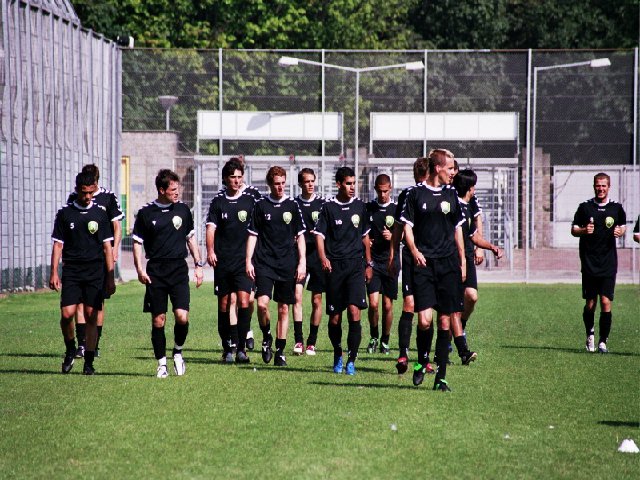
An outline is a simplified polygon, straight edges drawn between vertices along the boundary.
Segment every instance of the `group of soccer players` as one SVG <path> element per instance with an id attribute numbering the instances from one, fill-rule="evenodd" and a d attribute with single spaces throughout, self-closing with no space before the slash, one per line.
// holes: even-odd
<path id="1" fill-rule="evenodd" d="M 165 328 L 169 298 L 175 318 L 173 356 L 174 373 L 181 376 L 187 371 L 182 352 L 188 333 L 190 296 L 187 257 L 189 251 L 194 261 L 197 287 L 201 286 L 205 264 L 213 266 L 219 336 L 223 346 L 223 363 L 250 363 L 248 351 L 253 349 L 251 319 L 255 304 L 262 337 L 261 354 L 263 362 L 284 368 L 290 305 L 293 309 L 294 333 L 293 354 L 315 355 L 324 295 L 329 340 L 333 348 L 333 372 L 354 375 L 362 337 L 361 310 L 368 309 L 370 336 L 367 352 L 389 354 L 394 302 L 398 295 L 398 275 L 400 271 L 403 306 L 398 325 L 399 356 L 395 367 L 401 375 L 407 371 L 414 313 L 419 314 L 416 333 L 417 359 L 413 367 L 413 385 L 422 384 L 426 374 L 435 374 L 433 390 L 450 391 L 445 374 L 453 343 L 463 365 L 469 365 L 478 355 L 468 347 L 465 329 L 478 297 L 475 265 L 483 261 L 482 249 L 488 249 L 499 259 L 504 251 L 483 238 L 480 207 L 475 196 L 476 174 L 471 170 L 458 171 L 452 152 L 437 148 L 413 163 L 415 185 L 403 190 L 395 204 L 390 198 L 392 187 L 390 176 L 381 173 L 375 180 L 376 199 L 366 203 L 356 197 L 356 175 L 350 167 L 339 167 L 335 176 L 337 195 L 326 200 L 315 192 L 316 175 L 310 168 L 301 169 L 297 179 L 302 193 L 294 199 L 287 196 L 286 170 L 275 165 L 268 170 L 266 178 L 269 191 L 265 196 L 244 183 L 244 162 L 232 157 L 222 168 L 223 189 L 211 201 L 206 221 L 206 258 L 201 258 L 191 212 L 179 199 L 179 177 L 171 170 L 161 170 L 156 177 L 157 199 L 138 210 L 133 230 L 134 261 L 139 281 L 145 285 L 144 309 L 152 318 L 151 340 L 157 364 L 157 378 L 168 377 Z M 76 357 L 85 357 L 84 374 L 92 374 L 105 298 L 115 291 L 113 272 L 119 240 L 121 212 L 113 194 L 99 187 L 97 167 L 89 165 L 76 177 L 76 192 L 55 218 L 50 287 L 61 291 L 61 326 L 66 348 L 61 372 L 70 373 Z M 616 219 L 581 206 L 574 222 L 574 235 L 591 235 L 594 219 L 581 228 L 579 219 L 603 216 L 602 224 L 625 225 L 616 206 Z M 303 293 L 305 282 L 311 294 L 309 333 L 305 344 L 303 334 Z M 605 290 L 605 298 L 614 299 L 611 282 L 582 283 L 589 296 Z M 593 352 L 593 302 L 587 301 L 584 317 Z M 600 351 L 606 351 L 607 303 L 602 302 Z M 274 343 L 268 304 L 272 299 L 278 304 Z M 346 355 L 342 343 L 342 315 L 347 312 Z M 430 358 L 436 323 L 437 329 L 433 365 Z M 61 259 L 64 266 L 61 281 L 57 269 Z M 625 231 L 613 229 L 616 238 Z M 143 248 L 148 262 L 143 265 Z"/>

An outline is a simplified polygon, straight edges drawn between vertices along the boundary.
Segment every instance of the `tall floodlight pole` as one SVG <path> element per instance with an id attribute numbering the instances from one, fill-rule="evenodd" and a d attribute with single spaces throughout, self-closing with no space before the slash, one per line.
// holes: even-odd
<path id="1" fill-rule="evenodd" d="M 425 69 L 422 61 L 404 63 L 379 66 L 358 68 L 338 65 L 314 61 L 292 57 L 284 56 L 279 59 L 278 64 L 285 67 L 301 64 L 305 64 L 351 72 L 356 73 L 356 89 L 354 115 L 354 168 L 356 175 L 356 182 L 359 176 L 359 157 L 358 153 L 359 141 L 359 126 L 358 121 L 359 117 L 360 77 L 361 73 L 391 69 L 400 68 L 410 71 Z"/>
<path id="2" fill-rule="evenodd" d="M 178 96 L 164 95 L 157 97 L 160 104 L 165 110 L 165 117 L 166 131 L 170 131 L 170 111 L 173 106 L 178 102 Z"/>
<path id="3" fill-rule="evenodd" d="M 532 124 L 531 134 L 530 165 L 531 171 L 528 172 L 529 178 L 529 186 L 531 193 L 531 204 L 535 203 L 535 160 L 536 138 L 536 121 L 537 99 L 537 84 L 538 72 L 556 69 L 562 69 L 586 66 L 593 68 L 609 67 L 611 64 L 609 58 L 599 58 L 587 61 L 538 67 L 534 67 L 533 78 Z M 527 240 L 534 249 L 536 245 L 535 238 L 535 211 L 529 204 L 527 207 L 530 213 L 530 223 L 531 227 L 530 232 L 531 237 Z"/>

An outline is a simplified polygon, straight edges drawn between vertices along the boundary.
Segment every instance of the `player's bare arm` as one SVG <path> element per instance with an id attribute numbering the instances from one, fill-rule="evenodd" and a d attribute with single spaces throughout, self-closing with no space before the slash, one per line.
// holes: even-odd
<path id="1" fill-rule="evenodd" d="M 61 285 L 61 281 L 59 276 L 58 269 L 62 253 L 63 245 L 61 242 L 54 241 L 52 248 L 51 260 L 50 271 L 51 269 L 49 284 L 49 288 L 56 291 L 60 291 Z"/>
<path id="2" fill-rule="evenodd" d="M 210 224 L 206 226 L 206 235 L 205 239 L 207 254 L 207 261 L 210 266 L 215 267 L 217 266 L 217 257 L 215 253 L 215 231 L 216 229 L 214 225 Z"/>
<path id="3" fill-rule="evenodd" d="M 116 289 L 114 273 L 115 257 L 114 247 L 111 244 L 110 240 L 106 240 L 108 241 L 103 242 L 103 250 L 105 258 L 106 268 L 106 282 L 105 286 L 107 294 L 112 295 L 115 293 Z"/>
<path id="4" fill-rule="evenodd" d="M 455 230 L 455 240 L 460 260 L 462 279 L 463 283 L 466 279 L 467 271 L 466 262 L 466 258 L 464 248 L 464 240 L 462 228 L 459 225 Z"/>
<path id="5" fill-rule="evenodd" d="M 387 263 L 387 270 L 390 275 L 394 276 L 398 274 L 394 260 L 395 256 L 399 250 L 399 244 L 402 239 L 404 231 L 403 225 L 395 221 L 390 244 L 390 248 L 389 259 Z"/>
<path id="6" fill-rule="evenodd" d="M 200 256 L 200 252 L 195 235 L 191 235 L 187 240 L 187 244 L 190 252 L 193 258 L 195 265 L 195 270 L 196 288 L 199 288 L 203 282 L 204 275 L 203 268 Z"/>
<path id="7" fill-rule="evenodd" d="M 316 235 L 316 243 L 318 254 L 323 270 L 330 272 L 332 271 L 331 263 L 327 257 L 326 258 L 324 239 L 321 235 Z"/>
<path id="8" fill-rule="evenodd" d="M 120 221 L 116 220 L 111 222 L 112 223 L 114 240 L 112 251 L 113 259 L 114 263 L 118 261 L 118 257 L 122 235 L 122 229 Z"/>
<path id="9" fill-rule="evenodd" d="M 365 251 L 366 268 L 365 269 L 365 280 L 367 284 L 371 281 L 373 274 L 372 262 L 371 251 L 371 244 L 370 239 L 368 233 L 362 239 Z"/>
<path id="10" fill-rule="evenodd" d="M 498 259 L 502 258 L 504 254 L 504 250 L 497 246 L 492 244 L 481 236 L 477 231 L 471 238 L 471 240 L 479 249 L 483 249 L 490 250 L 494 255 Z"/>
<path id="11" fill-rule="evenodd" d="M 416 265 L 423 267 L 426 266 L 426 259 L 422 253 L 416 248 L 414 238 L 413 229 L 410 224 L 405 224 L 404 229 L 404 235 L 406 244 L 410 251 L 415 261 Z"/>
<path id="12" fill-rule="evenodd" d="M 296 276 L 296 282 L 302 282 L 306 277 L 306 243 L 305 239 L 304 234 L 299 234 L 296 240 L 298 252 L 299 260 L 297 267 Z"/>
<path id="13" fill-rule="evenodd" d="M 150 284 L 151 280 L 142 266 L 142 251 L 143 247 L 141 243 L 134 241 L 133 248 L 134 264 L 138 276 L 138 280 L 143 284 Z"/>
<path id="14" fill-rule="evenodd" d="M 253 256 L 257 242 L 257 236 L 250 233 L 247 239 L 246 254 L 246 274 L 250 279 L 255 281 L 255 270 L 252 261 Z"/>

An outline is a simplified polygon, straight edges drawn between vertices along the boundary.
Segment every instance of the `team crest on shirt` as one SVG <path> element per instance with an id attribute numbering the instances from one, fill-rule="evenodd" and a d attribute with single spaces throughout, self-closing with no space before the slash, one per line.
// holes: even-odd
<path id="1" fill-rule="evenodd" d="M 319 211 L 313 211 L 311 215 L 312 219 L 314 223 L 318 223 L 317 222 L 319 218 Z"/>
<path id="2" fill-rule="evenodd" d="M 388 214 L 385 218 L 385 224 L 387 228 L 391 228 L 393 226 L 394 222 L 395 221 L 393 216 L 389 215 Z"/>
<path id="3" fill-rule="evenodd" d="M 182 219 L 181 217 L 176 215 L 172 218 L 172 222 L 176 230 L 179 230 L 182 225 Z"/>
<path id="4" fill-rule="evenodd" d="M 242 223 L 246 222 L 248 215 L 247 211 L 245 210 L 241 210 L 237 212 L 238 218 Z"/>
<path id="5" fill-rule="evenodd" d="M 287 225 L 291 222 L 292 218 L 292 216 L 291 212 L 284 212 L 283 215 L 283 220 Z"/>
<path id="6" fill-rule="evenodd" d="M 88 230 L 92 235 L 96 233 L 98 231 L 99 227 L 98 222 L 94 221 L 90 221 L 88 224 Z"/>
<path id="7" fill-rule="evenodd" d="M 615 222 L 613 217 L 608 216 L 605 220 L 605 225 L 607 228 L 611 228 L 614 224 Z"/>
<path id="8" fill-rule="evenodd" d="M 351 220 L 354 226 L 355 227 L 357 228 L 358 227 L 360 222 L 360 218 L 359 215 L 355 214 L 351 217 Z"/>
<path id="9" fill-rule="evenodd" d="M 444 201 L 440 203 L 441 209 L 444 214 L 448 214 L 450 212 L 451 208 L 450 203 L 446 201 Z"/>

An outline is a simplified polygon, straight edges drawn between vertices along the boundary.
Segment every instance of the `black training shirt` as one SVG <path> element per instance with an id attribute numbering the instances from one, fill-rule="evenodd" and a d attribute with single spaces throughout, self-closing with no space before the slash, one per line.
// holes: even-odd
<path id="1" fill-rule="evenodd" d="M 183 259 L 187 257 L 188 253 L 186 242 L 195 233 L 193 219 L 190 209 L 182 202 L 173 203 L 166 205 L 159 204 L 154 201 L 147 204 L 138 211 L 134 225 L 132 236 L 135 241 L 144 245 L 146 257 L 151 260 L 160 260 Z"/>
<path id="2" fill-rule="evenodd" d="M 305 232 L 306 252 L 307 262 L 317 259 L 317 249 L 315 239 L 315 235 L 312 233 L 318 221 L 321 209 L 326 201 L 323 197 L 314 194 L 309 200 L 305 200 L 301 196 L 297 196 L 295 199 L 299 206 L 306 229 Z"/>
<path id="3" fill-rule="evenodd" d="M 383 237 L 383 231 L 386 230 L 392 233 L 394 228 L 395 220 L 395 213 L 397 205 L 391 201 L 386 204 L 380 204 L 377 200 L 373 200 L 366 204 L 369 220 L 370 229 L 369 236 L 371 243 L 371 255 L 375 265 L 379 264 L 385 266 L 389 258 L 391 242 Z"/>
<path id="4" fill-rule="evenodd" d="M 230 197 L 223 193 L 218 195 L 212 199 L 206 221 L 207 225 L 212 225 L 215 229 L 215 235 L 214 250 L 218 260 L 217 267 L 229 270 L 244 269 L 246 256 L 247 226 L 252 214 L 255 203 L 254 198 L 249 194 L 243 192 L 234 197 Z"/>
<path id="5" fill-rule="evenodd" d="M 603 204 L 598 204 L 596 200 L 593 198 L 580 204 L 574 216 L 573 225 L 584 228 L 593 218 L 594 228 L 593 234 L 584 234 L 579 237 L 579 251 L 582 267 L 582 272 L 591 276 L 606 277 L 615 275 L 617 271 L 617 259 L 616 240 L 613 233 L 615 226 L 626 226 L 626 214 L 621 204 L 611 200 Z"/>
<path id="6" fill-rule="evenodd" d="M 424 183 L 409 191 L 401 217 L 403 222 L 411 226 L 413 230 L 415 244 L 418 250 L 427 258 L 441 258 L 449 256 L 457 252 L 457 247 L 455 241 L 455 229 L 463 224 L 464 218 L 455 189 L 449 186 L 432 187 Z"/>
<path id="7" fill-rule="evenodd" d="M 268 196 L 264 196 L 256 203 L 247 229 L 249 233 L 258 237 L 253 259 L 256 270 L 256 275 L 263 275 L 276 280 L 289 280 L 294 276 L 298 261 L 297 246 L 297 237 L 305 232 L 305 225 L 298 205 L 294 200 L 287 196 L 277 201 Z"/>
<path id="8" fill-rule="evenodd" d="M 63 244 L 62 257 L 63 262 L 71 264 L 84 263 L 99 261 L 104 261 L 103 242 L 113 240 L 109 218 L 104 208 L 94 203 L 90 203 L 85 209 L 74 202 L 64 206 L 58 210 L 55 220 L 52 235 L 52 240 Z"/>
<path id="9" fill-rule="evenodd" d="M 119 221 L 123 218 L 123 214 L 116 196 L 113 192 L 100 186 L 94 194 L 92 199 L 93 203 L 104 207 L 110 221 L 110 222 Z M 78 196 L 76 192 L 71 192 L 67 200 L 67 203 L 71 203 L 77 200 Z M 113 225 L 110 224 L 110 230 L 113 235 Z"/>
<path id="10" fill-rule="evenodd" d="M 368 234 L 370 228 L 365 203 L 357 198 L 351 198 L 347 203 L 342 203 L 334 197 L 323 205 L 314 233 L 324 238 L 325 254 L 329 260 L 339 260 L 364 258 L 364 248 L 361 238 Z"/>

